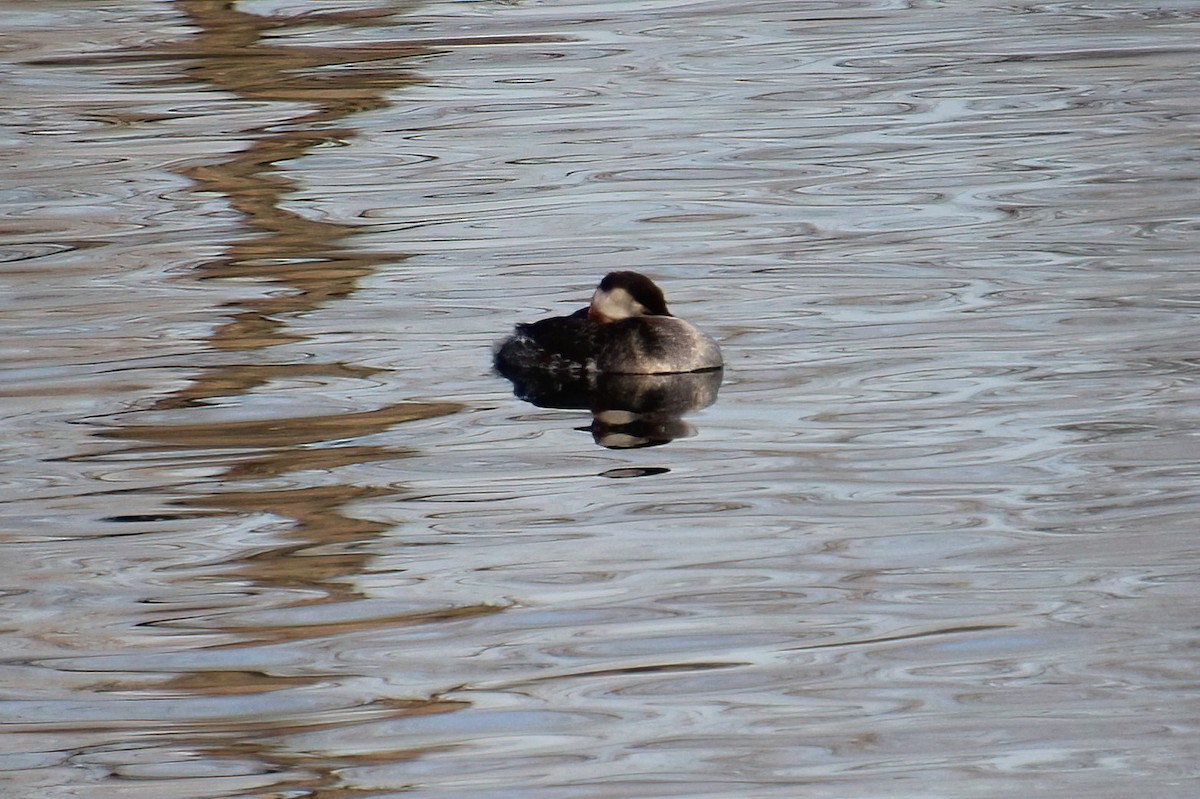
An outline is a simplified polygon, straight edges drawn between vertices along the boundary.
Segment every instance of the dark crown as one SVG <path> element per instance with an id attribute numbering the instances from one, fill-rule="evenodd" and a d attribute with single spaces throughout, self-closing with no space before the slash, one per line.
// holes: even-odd
<path id="1" fill-rule="evenodd" d="M 630 296 L 644 307 L 648 315 L 657 315 L 670 316 L 663 292 L 651 279 L 639 273 L 631 271 L 615 271 L 607 274 L 600 283 L 599 288 L 606 293 L 618 288 L 624 289 Z"/>

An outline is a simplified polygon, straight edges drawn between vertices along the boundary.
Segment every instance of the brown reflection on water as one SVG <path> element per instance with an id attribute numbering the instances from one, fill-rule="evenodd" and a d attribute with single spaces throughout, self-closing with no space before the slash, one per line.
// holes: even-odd
<path id="1" fill-rule="evenodd" d="M 182 173 L 195 182 L 198 191 L 222 194 L 257 236 L 230 244 L 222 256 L 202 267 L 204 279 L 250 278 L 275 284 L 290 291 L 238 303 L 233 319 L 216 329 L 209 340 L 214 348 L 232 352 L 260 349 L 302 338 L 287 328 L 287 316 L 313 310 L 352 293 L 360 280 L 381 263 L 404 259 L 400 253 L 363 254 L 338 246 L 357 231 L 354 227 L 311 219 L 282 207 L 283 200 L 297 188 L 292 181 L 274 171 L 274 165 L 300 157 L 315 147 L 355 136 L 354 128 L 330 126 L 355 114 L 388 106 L 387 92 L 415 83 L 415 74 L 393 63 L 365 69 L 365 63 L 409 58 L 429 53 L 427 48 L 405 44 L 359 48 L 270 44 L 264 35 L 282 28 L 319 21 L 348 25 L 375 22 L 375 17 L 399 12 L 380 9 L 264 17 L 208 0 L 181 0 L 177 4 L 200 30 L 193 46 L 195 57 L 186 69 L 184 81 L 200 81 L 252 102 L 303 102 L 312 108 L 292 119 L 243 133 L 251 138 L 250 147 L 223 160 L 190 166 Z M 212 369 L 197 377 L 189 389 L 161 400 L 159 407 L 179 407 L 207 397 L 228 396 L 230 388 L 247 391 L 285 372 L 295 377 L 314 374 L 311 365 L 274 365 L 265 370 L 236 364 Z M 352 369 L 339 363 L 325 368 Z M 353 64 L 353 70 L 335 69 Z"/>
<path id="2" fill-rule="evenodd" d="M 324 416 L 307 416 L 224 422 L 133 426 L 107 431 L 101 435 L 108 438 L 150 440 L 170 445 L 201 448 L 226 447 L 296 447 L 301 445 L 368 435 L 381 432 L 396 424 L 441 416 L 456 412 L 461 406 L 454 403 L 400 403 L 372 411 Z M 309 468 L 301 459 L 294 466 L 303 469 Z"/>
<path id="3" fill-rule="evenodd" d="M 289 316 L 314 310 L 352 293 L 360 280 L 382 263 L 403 259 L 403 254 L 364 254 L 342 246 L 356 227 L 310 219 L 282 207 L 297 185 L 274 169 L 278 163 L 299 158 L 316 146 L 355 136 L 355 129 L 334 124 L 357 113 L 387 106 L 387 92 L 414 83 L 414 74 L 394 61 L 428 53 L 427 47 L 373 44 L 370 49 L 272 43 L 267 34 L 316 22 L 341 25 L 378 24 L 378 17 L 395 15 L 395 8 L 264 16 L 207 0 L 180 0 L 177 4 L 199 31 L 181 50 L 149 54 L 176 59 L 189 58 L 180 82 L 200 82 L 254 103 L 302 103 L 309 107 L 293 117 L 240 132 L 250 146 L 218 161 L 193 163 L 180 170 L 200 192 L 222 195 L 256 236 L 230 242 L 219 257 L 200 266 L 201 279 L 249 279 L 279 287 L 268 296 L 237 302 L 231 319 L 214 330 L 207 344 L 227 353 L 247 353 L 304 338 L 287 326 Z M 324 602 L 343 600 L 351 593 L 339 579 L 358 572 L 367 556 L 350 553 L 305 557 L 313 546 L 334 547 L 379 534 L 386 526 L 349 517 L 340 510 L 357 499 L 395 492 L 385 489 L 340 484 L 280 490 L 227 490 L 229 483 L 296 472 L 329 471 L 354 463 L 405 456 L 405 452 L 387 447 L 327 447 L 314 450 L 313 445 L 379 433 L 396 424 L 454 413 L 460 408 L 450 403 L 402 403 L 374 410 L 331 415 L 230 421 L 210 418 L 193 424 L 176 417 L 168 424 L 125 426 L 103 434 L 109 438 L 150 441 L 173 452 L 221 449 L 255 456 L 230 455 L 220 491 L 177 502 L 181 505 L 293 519 L 292 543 L 237 563 L 233 571 L 265 587 L 320 587 Z M 153 403 L 151 410 L 183 410 L 220 396 L 226 402 L 274 381 L 319 376 L 344 379 L 367 379 L 377 370 L 344 363 L 234 362 L 203 368 L 187 386 Z M 363 64 L 389 61 L 370 69 Z"/>
<path id="4" fill-rule="evenodd" d="M 274 610 L 354 602 L 363 598 L 352 582 L 372 557 L 362 546 L 392 525 L 354 517 L 346 508 L 359 500 L 394 495 L 401 489 L 328 480 L 329 473 L 366 462 L 405 457 L 409 452 L 395 447 L 350 443 L 400 424 L 456 413 L 461 407 L 453 403 L 398 403 L 367 411 L 261 419 L 222 418 L 221 407 L 270 383 L 317 377 L 347 382 L 370 379 L 378 370 L 345 363 L 287 363 L 285 357 L 263 357 L 263 349 L 305 339 L 288 324 L 292 316 L 316 310 L 350 294 L 381 264 L 404 260 L 404 253 L 360 253 L 345 244 L 358 228 L 309 218 L 283 207 L 298 185 L 275 169 L 279 163 L 300 158 L 313 148 L 355 136 L 355 129 L 337 124 L 353 115 L 389 105 L 388 93 L 414 83 L 415 75 L 397 61 L 429 53 L 428 47 L 374 42 L 369 48 L 313 46 L 294 38 L 287 46 L 273 43 L 268 34 L 316 22 L 346 26 L 374 23 L 402 12 L 396 8 L 262 17 L 213 0 L 179 0 L 176 5 L 199 31 L 188 44 L 142 55 L 187 62 L 179 82 L 202 83 L 254 104 L 304 104 L 296 116 L 235 133 L 249 145 L 241 151 L 180 169 L 198 192 L 219 195 L 238 213 L 243 230 L 194 276 L 204 280 L 247 280 L 272 287 L 269 295 L 232 304 L 230 319 L 216 327 L 206 342 L 231 360 L 199 370 L 186 386 L 150 404 L 149 411 L 169 413 L 167 422 L 138 425 L 135 411 L 123 425 L 100 435 L 132 443 L 127 453 L 216 460 L 223 470 L 217 479 L 199 486 L 205 492 L 173 500 L 179 508 L 218 512 L 211 518 L 290 520 L 282 543 L 239 555 L 219 567 L 223 577 L 270 593 Z M 300 712 L 268 718 L 234 715 L 214 724 L 202 718 L 175 724 L 183 738 L 196 734 L 195 748 L 215 759 L 251 760 L 269 767 L 273 789 L 294 788 L 315 796 L 339 796 L 337 769 L 350 761 L 313 763 L 287 749 L 280 736 L 376 720 L 451 712 L 465 704 L 434 698 L 379 698 L 330 714 Z M 350 619 L 301 612 L 265 621 L 221 610 L 153 623 L 166 628 L 193 627 L 228 632 L 234 639 L 217 647 L 248 647 L 448 621 L 501 611 L 492 606 L 454 606 L 423 611 L 365 610 Z M 250 669 L 185 672 L 149 686 L 160 696 L 219 697 L 283 696 L 341 676 L 280 677 Z M 352 757 L 382 757 L 392 762 L 418 753 L 371 753 Z M 320 484 L 308 484 L 304 475 L 322 475 Z M 263 481 L 283 482 L 282 488 L 262 488 Z M 205 417 L 191 422 L 189 414 L 203 410 Z M 222 406 L 214 408 L 206 401 L 221 397 Z"/>
<path id="5" fill-rule="evenodd" d="M 248 392 L 260 386 L 276 380 L 304 378 L 354 379 L 366 379 L 378 373 L 378 369 L 343 363 L 315 363 L 243 364 L 231 363 L 206 369 L 188 385 L 170 394 L 153 405 L 155 409 L 169 409 L 191 407 L 201 404 L 203 400 L 218 396 L 234 396 Z M 218 330 L 217 334 L 233 329 L 235 322 Z"/>
<path id="6" fill-rule="evenodd" d="M 338 774 L 349 769 L 369 767 L 377 764 L 392 765 L 414 760 L 453 747 L 435 745 L 401 748 L 344 755 L 298 751 L 280 743 L 292 736 L 335 730 L 362 723 L 363 717 L 355 717 L 352 722 L 336 721 L 309 724 L 279 723 L 256 724 L 241 735 L 217 742 L 203 733 L 193 738 L 180 738 L 176 744 L 213 763 L 251 763 L 271 769 L 263 777 L 264 788 L 269 786 L 271 796 L 302 796 L 311 799 L 363 799 L 380 795 L 376 792 L 346 786 Z M 375 703 L 369 714 L 370 722 L 385 723 L 453 712 L 468 707 L 464 702 L 436 698 L 426 701 L 392 701 Z M 262 796 L 267 794 L 238 792 L 238 796 Z"/>
<path id="7" fill-rule="evenodd" d="M 404 457 L 408 452 L 392 447 L 362 445 L 319 448 L 311 446 L 325 441 L 353 439 L 383 432 L 393 425 L 451 414 L 461 407 L 453 403 L 400 403 L 371 411 L 333 415 L 236 421 L 124 426 L 100 434 L 106 438 L 155 442 L 134 452 L 208 450 L 232 451 L 218 491 L 173 501 L 176 506 L 293 519 L 288 535 L 294 542 L 230 563 L 229 572 L 263 587 L 320 589 L 319 597 L 302 599 L 296 604 L 317 604 L 351 600 L 360 595 L 343 581 L 348 577 L 361 572 L 370 556 L 338 547 L 349 546 L 380 534 L 391 526 L 346 515 L 342 510 L 355 501 L 397 494 L 396 489 L 340 483 L 273 490 L 240 491 L 226 487 L 242 481 L 270 479 L 298 472 L 327 472 L 360 463 Z M 265 628 L 250 636 L 255 642 L 279 637 Z M 392 619 L 372 619 L 382 626 L 393 626 Z M 246 458 L 240 452 L 254 453 Z"/>

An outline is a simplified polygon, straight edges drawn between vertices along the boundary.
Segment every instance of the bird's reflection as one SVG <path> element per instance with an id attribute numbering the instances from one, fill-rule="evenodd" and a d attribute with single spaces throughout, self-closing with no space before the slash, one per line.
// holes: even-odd
<path id="1" fill-rule="evenodd" d="M 501 368 L 500 373 L 512 382 L 515 397 L 540 407 L 589 410 L 593 418 L 591 425 L 583 429 L 591 432 L 596 443 L 603 447 L 617 449 L 658 446 L 679 438 L 695 435 L 696 428 L 682 418 L 685 414 L 707 407 L 715 402 L 723 375 L 723 369 L 684 373 L 645 375 L 535 371 L 518 372 Z"/>

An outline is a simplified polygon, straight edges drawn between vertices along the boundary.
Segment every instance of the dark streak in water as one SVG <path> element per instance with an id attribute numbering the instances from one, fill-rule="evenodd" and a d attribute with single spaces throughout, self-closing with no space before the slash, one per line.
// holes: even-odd
<path id="1" fill-rule="evenodd" d="M 497 685 L 489 683 L 485 686 L 467 686 L 463 689 L 481 688 L 489 691 L 514 688 L 567 679 L 606 677 L 649 674 L 687 673 L 746 667 L 754 665 L 750 662 L 734 661 L 696 661 L 698 662 L 656 664 L 554 673 L 543 677 Z"/>
<path id="2" fill-rule="evenodd" d="M 968 633 L 987 632 L 1007 629 L 1011 629 L 1015 625 L 1003 624 L 993 625 L 967 625 L 907 634 L 821 644 L 806 645 L 795 647 L 788 647 L 783 651 L 800 651 L 854 647 L 885 643 L 891 643 L 935 637 L 941 637 Z"/>

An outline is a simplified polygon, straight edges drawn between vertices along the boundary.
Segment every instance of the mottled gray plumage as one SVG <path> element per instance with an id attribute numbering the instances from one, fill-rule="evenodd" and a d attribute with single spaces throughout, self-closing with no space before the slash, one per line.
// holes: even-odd
<path id="1" fill-rule="evenodd" d="M 724 364 L 718 345 L 689 323 L 670 315 L 662 291 L 648 278 L 636 272 L 623 271 L 606 274 L 593 296 L 591 305 L 570 315 L 517 325 L 513 335 L 501 343 L 495 353 L 496 368 L 504 374 L 533 370 L 563 371 L 586 370 L 617 374 L 665 374 L 719 369 Z"/>

